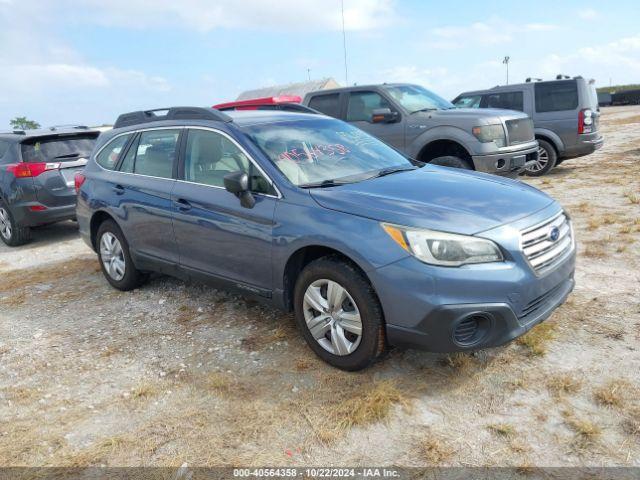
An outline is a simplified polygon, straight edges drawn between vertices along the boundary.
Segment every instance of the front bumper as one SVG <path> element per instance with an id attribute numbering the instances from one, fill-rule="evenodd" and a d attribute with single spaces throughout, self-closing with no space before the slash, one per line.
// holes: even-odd
<path id="1" fill-rule="evenodd" d="M 534 146 L 524 149 L 513 151 L 508 151 L 492 154 L 472 156 L 475 170 L 482 172 L 495 174 L 512 178 L 516 177 L 523 172 L 527 164 L 536 161 L 538 157 L 538 149 L 537 142 Z"/>
<path id="2" fill-rule="evenodd" d="M 533 215 L 478 235 L 496 241 L 504 251 L 505 261 L 452 268 L 427 265 L 410 256 L 368 273 L 380 300 L 385 315 L 387 338 L 390 345 L 416 348 L 436 352 L 470 351 L 501 345 L 521 335 L 550 316 L 556 308 L 562 304 L 573 289 L 576 253 L 575 247 L 549 271 L 537 273 L 531 268 L 520 248 L 520 238 L 517 233 L 557 214 L 558 204 L 552 204 Z M 459 341 L 460 326 L 474 316 L 482 320 L 478 323 L 478 335 L 466 341 Z"/>

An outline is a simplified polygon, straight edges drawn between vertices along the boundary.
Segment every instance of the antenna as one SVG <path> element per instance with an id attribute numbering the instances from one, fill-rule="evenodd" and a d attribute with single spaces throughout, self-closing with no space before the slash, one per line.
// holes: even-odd
<path id="1" fill-rule="evenodd" d="M 505 56 L 502 62 L 502 63 L 506 65 L 506 83 L 508 86 L 509 82 L 509 68 L 510 56 Z"/>
<path id="2" fill-rule="evenodd" d="M 344 0 L 341 0 L 341 8 L 342 22 L 343 44 L 344 61 L 345 79 L 345 84 L 347 87 L 349 83 L 348 80 L 348 74 L 347 59 L 346 36 L 345 28 L 344 9 Z"/>

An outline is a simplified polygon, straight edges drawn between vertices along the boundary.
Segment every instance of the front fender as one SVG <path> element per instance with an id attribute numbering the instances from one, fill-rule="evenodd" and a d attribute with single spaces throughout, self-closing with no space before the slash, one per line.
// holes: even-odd
<path id="1" fill-rule="evenodd" d="M 474 148 L 474 143 L 478 143 L 477 139 L 469 132 L 457 127 L 449 126 L 440 126 L 431 128 L 418 136 L 411 141 L 407 148 L 408 155 L 413 158 L 417 158 L 423 148 L 430 143 L 439 140 L 447 140 L 456 142 L 466 149 L 469 154 L 473 155 L 477 149 Z"/>

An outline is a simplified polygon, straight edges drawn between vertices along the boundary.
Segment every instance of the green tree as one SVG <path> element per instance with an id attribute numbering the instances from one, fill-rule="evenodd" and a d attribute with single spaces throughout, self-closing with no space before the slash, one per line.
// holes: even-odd
<path id="1" fill-rule="evenodd" d="M 40 123 L 30 120 L 23 116 L 24 117 L 17 117 L 11 120 L 10 119 L 10 124 L 13 129 L 25 130 L 28 129 L 36 129 L 40 127 Z"/>

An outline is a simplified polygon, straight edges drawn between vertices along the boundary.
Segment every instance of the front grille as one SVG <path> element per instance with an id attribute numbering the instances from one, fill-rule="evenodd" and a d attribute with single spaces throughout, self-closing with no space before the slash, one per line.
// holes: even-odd
<path id="1" fill-rule="evenodd" d="M 516 119 L 508 120 L 505 122 L 510 145 L 534 141 L 534 129 L 532 120 L 528 118 L 524 118 L 522 119 Z"/>
<path id="2" fill-rule="evenodd" d="M 551 269 L 564 259 L 568 253 L 572 251 L 574 243 L 572 228 L 568 219 L 564 213 L 560 213 L 542 223 L 521 232 L 521 247 L 524 254 L 534 271 L 539 274 Z"/>
<path id="3" fill-rule="evenodd" d="M 546 306 L 546 301 L 556 295 L 564 286 L 564 284 L 560 284 L 552 289 L 537 297 L 531 301 L 523 308 L 520 318 L 525 318 L 537 312 L 542 308 Z"/>

